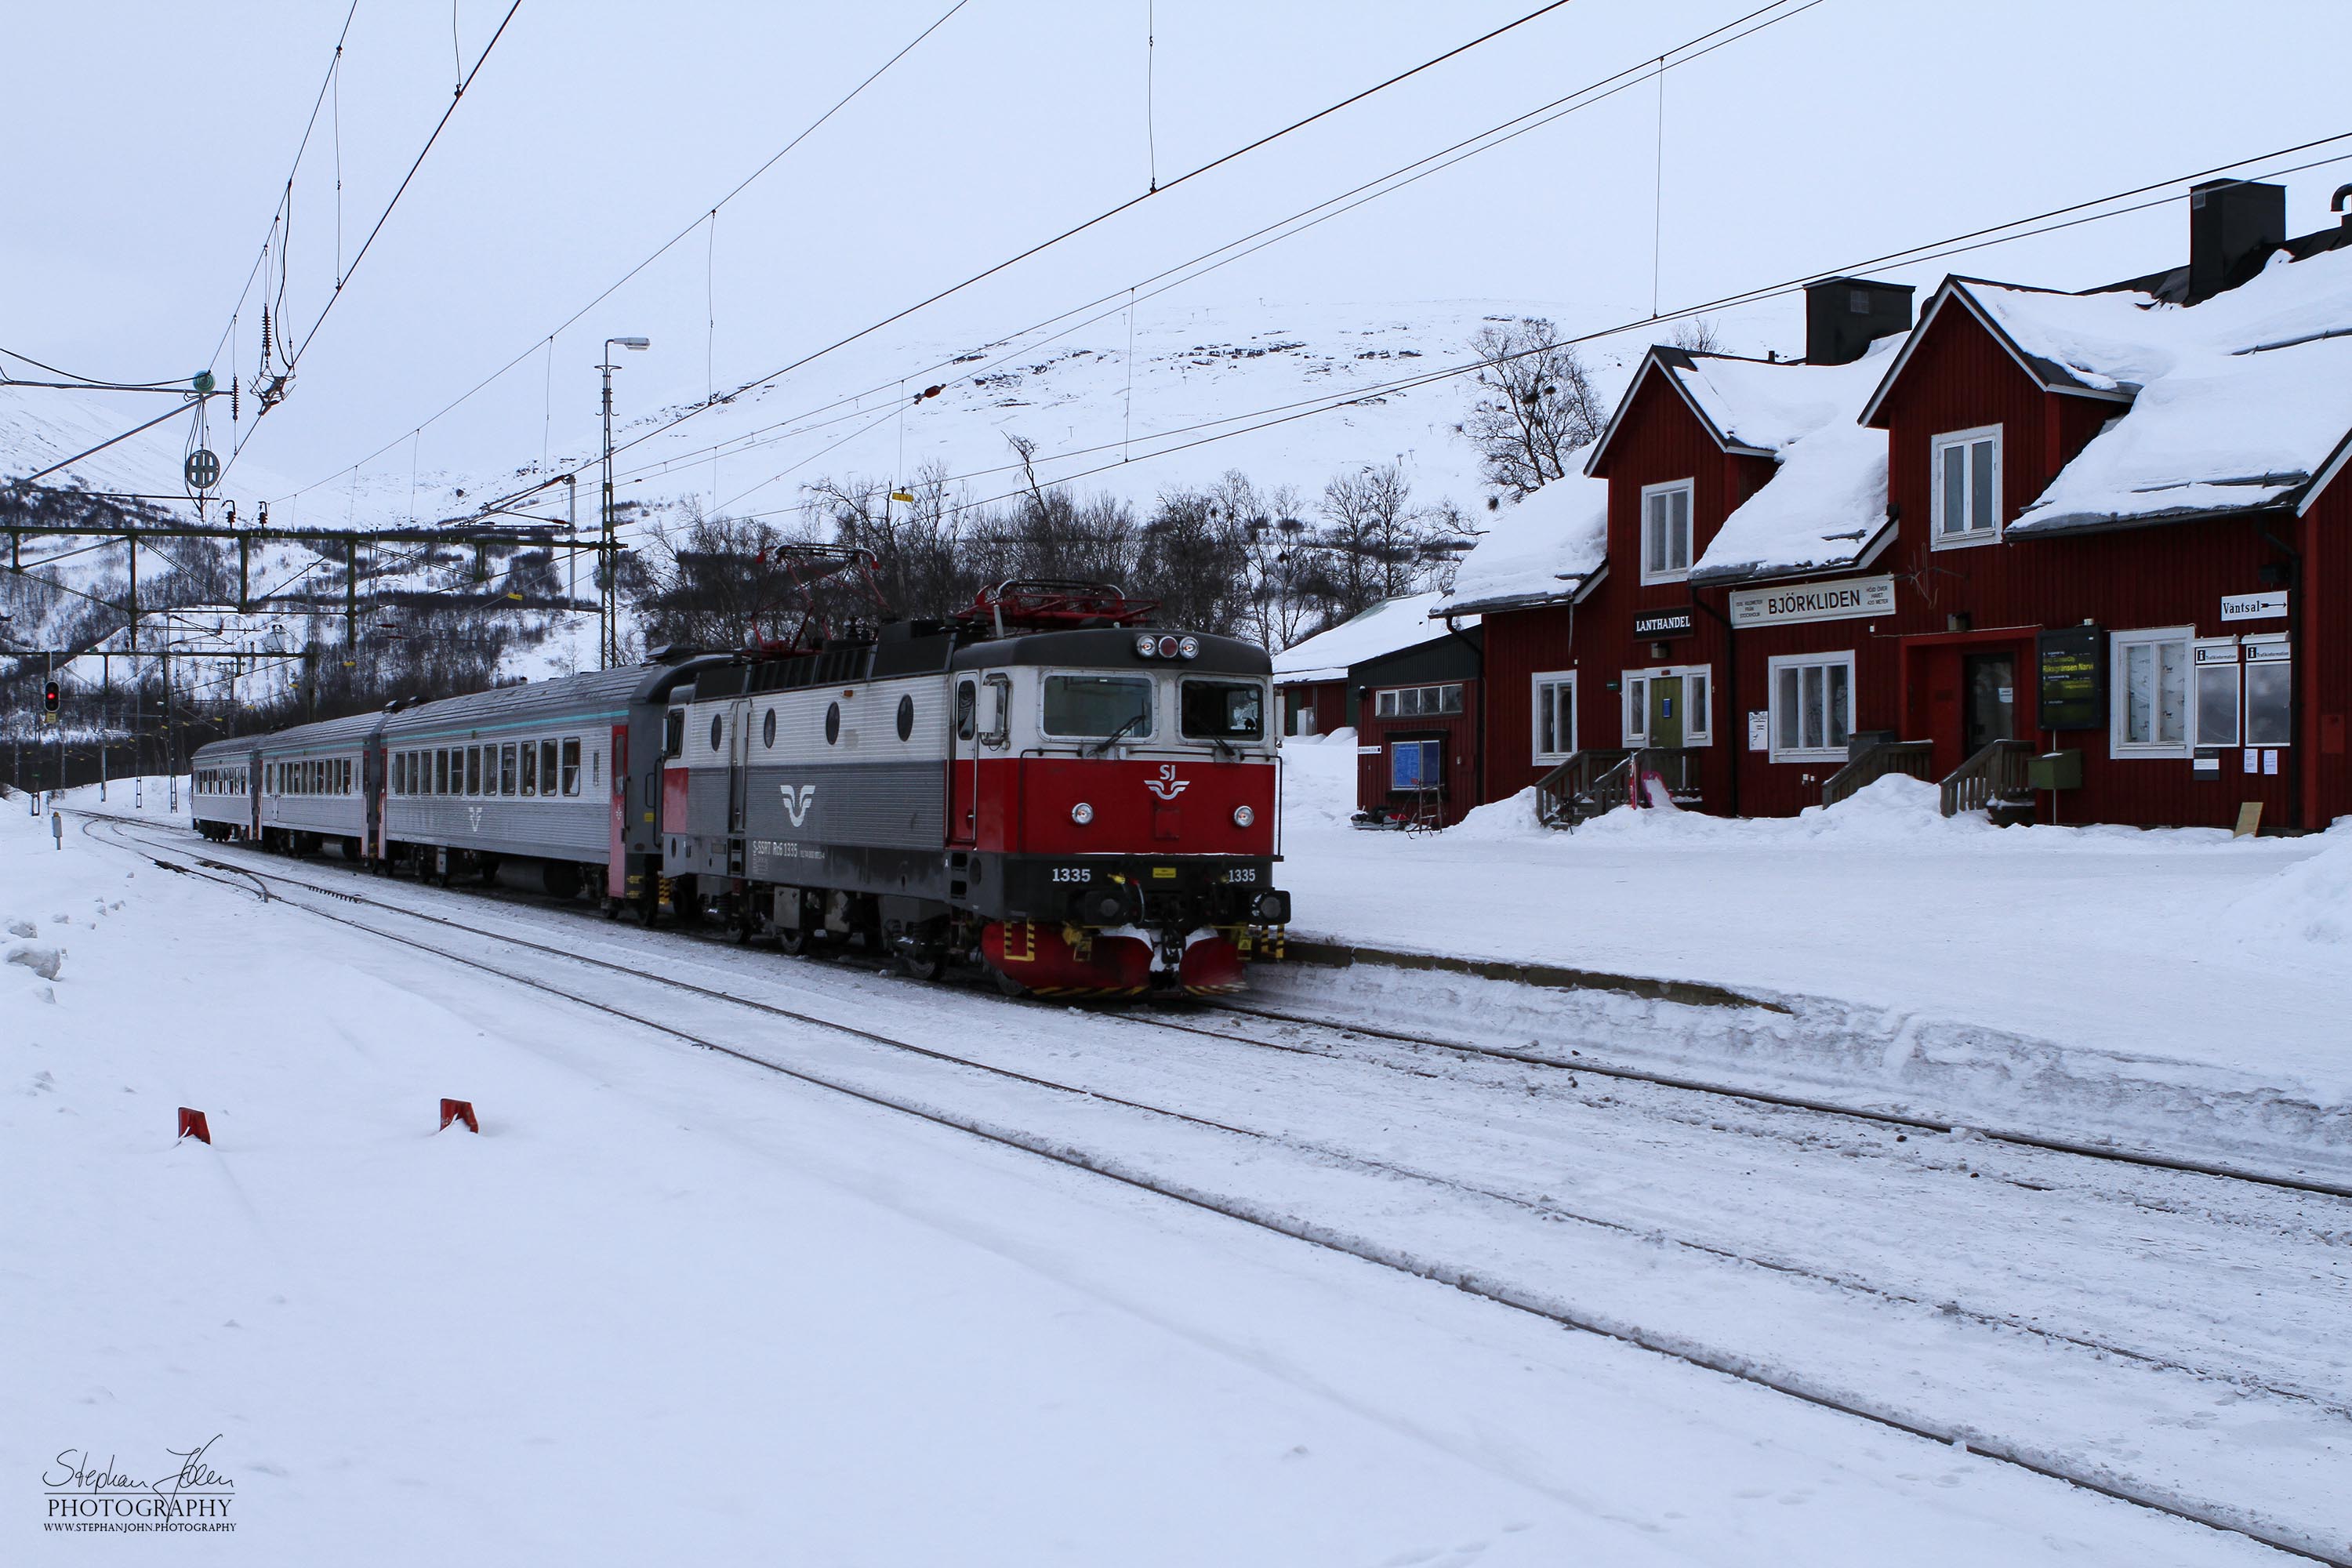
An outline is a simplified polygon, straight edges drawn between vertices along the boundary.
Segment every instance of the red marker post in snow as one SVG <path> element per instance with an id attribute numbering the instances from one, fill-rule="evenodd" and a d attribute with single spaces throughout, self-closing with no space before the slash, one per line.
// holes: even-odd
<path id="1" fill-rule="evenodd" d="M 468 1131 L 478 1133 L 479 1130 L 477 1116 L 470 1101 L 446 1098 L 440 1100 L 440 1129 L 445 1130 L 455 1121 L 462 1121 Z"/>
<path id="2" fill-rule="evenodd" d="M 211 1142 L 206 1116 L 204 1111 L 183 1107 L 177 1110 L 177 1138 L 193 1137 L 208 1145 Z"/>

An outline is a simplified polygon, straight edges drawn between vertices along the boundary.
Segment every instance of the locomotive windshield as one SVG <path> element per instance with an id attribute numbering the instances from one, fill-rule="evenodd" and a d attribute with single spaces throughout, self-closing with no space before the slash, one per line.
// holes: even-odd
<path id="1" fill-rule="evenodd" d="M 1181 684 L 1181 731 L 1186 738 L 1217 740 L 1258 740 L 1264 738 L 1264 689 L 1256 683 L 1188 679 Z"/>
<path id="2" fill-rule="evenodd" d="M 1076 738 L 1097 738 L 1114 735 L 1142 737 L 1153 732 L 1153 682 L 1147 677 L 1050 676 L 1045 680 L 1043 728 L 1048 735 Z"/>

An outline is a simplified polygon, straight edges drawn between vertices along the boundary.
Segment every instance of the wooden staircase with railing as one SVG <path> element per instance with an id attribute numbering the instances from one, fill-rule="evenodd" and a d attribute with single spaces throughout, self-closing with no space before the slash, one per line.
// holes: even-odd
<path id="1" fill-rule="evenodd" d="M 2034 797 L 2029 776 L 2029 764 L 2037 752 L 2032 743 L 2013 740 L 1997 740 L 1987 744 L 1940 782 L 1941 814 L 1948 818 L 1968 812 L 1983 811 L 1995 822 L 2006 825 L 2034 820 Z"/>
<path id="2" fill-rule="evenodd" d="M 1696 805 L 1700 798 L 1696 761 L 1688 749 L 1643 748 L 1638 749 L 1597 748 L 1577 751 L 1541 779 L 1536 784 L 1538 818 L 1546 826 L 1570 830 L 1620 805 L 1649 805 L 1638 786 L 1640 779 L 1655 774 L 1676 806 Z"/>
<path id="3" fill-rule="evenodd" d="M 1865 749 L 1822 784 L 1822 802 L 1824 806 L 1834 805 L 1883 777 L 1899 773 L 1928 783 L 1936 782 L 1932 775 L 1932 742 L 1927 741 L 1881 742 Z"/>

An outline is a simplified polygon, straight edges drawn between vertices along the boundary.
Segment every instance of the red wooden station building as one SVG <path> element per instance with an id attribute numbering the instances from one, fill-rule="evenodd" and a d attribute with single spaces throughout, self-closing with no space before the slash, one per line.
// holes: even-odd
<path id="1" fill-rule="evenodd" d="M 1499 513 L 1436 614 L 1483 616 L 1486 794 L 1496 799 L 1535 784 L 1546 819 L 1569 824 L 1633 796 L 1734 815 L 1791 815 L 1898 772 L 1940 784 L 1945 812 L 1988 811 L 2000 820 L 2231 826 L 2257 805 L 2263 826 L 2315 829 L 2352 812 L 2352 223 L 2289 239 L 2283 186 L 2219 181 L 2192 192 L 2188 265 L 2084 294 L 1949 277 L 1917 307 L 1906 286 L 1837 278 L 1807 289 L 1805 358 L 1786 361 L 1652 348 L 1578 479 L 1557 481 Z"/>

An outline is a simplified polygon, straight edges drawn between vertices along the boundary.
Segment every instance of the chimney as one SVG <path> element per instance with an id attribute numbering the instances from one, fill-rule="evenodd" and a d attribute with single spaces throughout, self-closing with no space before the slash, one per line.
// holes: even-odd
<path id="1" fill-rule="evenodd" d="M 1861 358 L 1872 342 L 1888 335 L 1906 331 L 1912 324 L 1912 286 L 1852 278 L 1835 278 L 1809 284 L 1806 289 L 1806 350 L 1803 363 L 1814 365 L 1844 364 Z"/>
<path id="2" fill-rule="evenodd" d="M 2279 184 L 2233 180 L 2217 180 L 2193 186 L 2190 193 L 2190 255 L 2186 303 L 2194 304 L 2249 280 L 2286 237 L 2285 188 Z"/>

